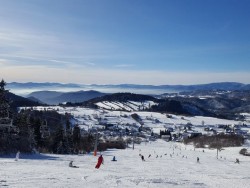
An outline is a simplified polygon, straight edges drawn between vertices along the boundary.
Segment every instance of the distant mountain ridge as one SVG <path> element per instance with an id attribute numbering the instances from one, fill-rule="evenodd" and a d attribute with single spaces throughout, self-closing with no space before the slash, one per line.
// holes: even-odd
<path id="1" fill-rule="evenodd" d="M 202 84 L 192 85 L 143 85 L 125 84 L 115 85 L 112 87 L 120 86 L 118 87 L 129 88 L 134 88 L 134 87 L 138 88 L 157 89 L 167 89 L 179 91 L 184 91 L 203 90 L 218 90 L 216 89 L 225 90 L 250 90 L 250 84 L 245 84 L 234 82 L 219 82 L 217 83 Z"/>
<path id="2" fill-rule="evenodd" d="M 23 106 L 21 107 L 29 106 L 29 107 L 33 106 L 37 106 L 41 105 L 41 103 L 37 101 L 32 100 L 16 95 L 12 93 L 8 92 L 7 95 L 7 99 L 10 100 L 10 105 L 11 109 L 15 110 L 18 108 L 16 107 L 20 107 Z"/>
<path id="3" fill-rule="evenodd" d="M 29 82 L 25 83 L 12 82 L 7 84 L 8 88 L 16 87 L 25 88 L 30 88 L 45 87 L 69 87 L 67 88 L 74 87 L 80 87 L 80 85 L 79 84 L 67 83 L 69 84 L 56 83 L 52 83 L 48 82 L 42 83 Z"/>
<path id="4" fill-rule="evenodd" d="M 107 94 L 94 91 L 84 91 L 61 93 L 63 92 L 47 91 L 35 92 L 29 96 L 29 99 L 15 95 L 8 92 L 9 98 L 12 102 L 12 108 L 23 106 L 31 106 L 44 105 L 40 103 L 53 104 L 67 102 L 66 106 L 82 106 L 92 108 L 100 108 L 113 110 L 136 111 L 144 110 L 163 113 L 181 114 L 195 116 L 209 116 L 230 119 L 242 119 L 240 113 L 250 113 L 250 90 L 244 91 L 207 91 L 200 91 L 184 92 L 180 94 L 166 95 L 154 97 L 147 95 L 128 93 L 119 93 Z"/>
<path id="5" fill-rule="evenodd" d="M 96 91 L 91 90 L 89 91 L 84 91 L 70 92 L 66 92 L 48 91 L 42 91 L 34 92 L 28 95 L 28 97 L 32 97 L 34 101 L 34 98 L 38 100 L 36 101 L 40 101 L 47 104 L 57 104 L 65 102 L 73 102 L 71 103 L 83 102 L 94 98 L 99 97 L 106 95 L 107 94 Z"/>
<path id="6" fill-rule="evenodd" d="M 110 94 L 100 97 L 89 100 L 81 103 L 71 104 L 69 105 L 78 106 L 83 106 L 91 108 L 98 108 L 115 110 L 132 111 L 138 111 L 142 110 L 158 112 L 165 113 L 163 112 L 170 113 L 178 114 L 195 115 L 202 115 L 209 116 L 207 115 L 215 116 L 215 115 L 204 109 L 199 107 L 194 104 L 180 101 L 177 99 L 158 99 L 151 96 L 138 94 L 128 93 L 113 93 L 115 94 Z M 189 105 L 189 109 L 187 108 L 187 104 Z"/>
<path id="7" fill-rule="evenodd" d="M 105 88 L 115 88 L 120 89 L 118 88 L 129 89 L 149 89 L 153 90 L 155 89 L 170 90 L 178 92 L 183 91 L 204 90 L 214 90 L 218 89 L 223 90 L 250 90 L 250 84 L 246 84 L 235 82 L 222 82 L 205 84 L 189 85 L 149 85 L 127 84 L 120 84 L 114 85 L 110 84 L 104 85 L 93 84 L 89 85 L 83 84 L 77 84 L 71 83 L 67 84 L 57 83 L 48 83 L 50 82 L 42 83 L 36 83 L 32 82 L 24 83 L 12 82 L 7 84 L 8 88 L 46 88 L 55 88 L 53 87 L 62 88 L 96 88 L 98 88 L 94 90 Z"/>

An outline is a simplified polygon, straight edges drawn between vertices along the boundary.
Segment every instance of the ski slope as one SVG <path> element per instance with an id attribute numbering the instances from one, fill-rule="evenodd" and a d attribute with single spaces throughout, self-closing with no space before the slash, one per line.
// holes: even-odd
<path id="1" fill-rule="evenodd" d="M 23 187 L 27 188 L 40 187 L 87 187 L 91 188 L 114 187 L 136 187 L 140 188 L 150 187 L 154 188 L 179 187 L 183 188 L 198 187 L 235 187 L 250 187 L 250 176 L 249 172 L 250 164 L 250 157 L 246 157 L 239 154 L 241 147 L 231 148 L 226 148 L 219 153 L 219 159 L 216 159 L 216 150 L 203 149 L 195 149 L 191 146 L 186 146 L 180 143 L 168 142 L 160 140 L 155 142 L 143 143 L 139 145 L 135 145 L 135 149 L 129 148 L 122 150 L 109 150 L 102 153 L 104 158 L 104 164 L 98 170 L 94 168 L 98 158 L 91 154 L 81 155 L 59 155 L 45 154 L 25 155 L 21 153 L 18 161 L 14 160 L 15 156 L 0 157 L 0 187 Z M 80 168 L 71 168 L 67 166 L 72 159 L 76 165 Z M 139 154 L 144 155 L 146 162 L 141 161 Z M 114 155 L 117 159 L 116 163 L 111 161 Z M 233 163 L 239 157 L 240 164 Z M 198 156 L 200 159 L 200 163 L 195 162 Z M 150 158 L 147 157 L 151 154 Z"/>
<path id="2" fill-rule="evenodd" d="M 152 101 L 144 101 L 143 103 L 141 102 L 130 101 L 124 102 L 118 102 L 102 101 L 104 102 L 100 102 L 96 103 L 97 106 L 102 109 L 111 110 L 129 111 L 138 111 L 148 109 L 153 105 L 154 105 L 158 104 Z"/>

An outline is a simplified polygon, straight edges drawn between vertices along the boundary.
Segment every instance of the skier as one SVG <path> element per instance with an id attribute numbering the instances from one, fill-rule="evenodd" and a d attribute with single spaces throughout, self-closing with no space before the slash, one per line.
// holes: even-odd
<path id="1" fill-rule="evenodd" d="M 115 156 L 112 157 L 114 158 L 110 161 L 117 161 Z"/>
<path id="2" fill-rule="evenodd" d="M 69 167 L 76 168 L 80 168 L 78 166 L 74 166 L 73 163 L 73 161 L 70 161 L 69 166 Z"/>
<path id="3" fill-rule="evenodd" d="M 20 152 L 19 150 L 16 154 L 15 162 L 16 161 L 18 161 L 19 160 Z"/>
<path id="4" fill-rule="evenodd" d="M 239 165 L 240 162 L 238 158 L 237 157 L 235 163 L 238 163 Z"/>
<path id="5" fill-rule="evenodd" d="M 142 154 L 141 157 L 142 161 L 145 161 L 144 156 Z"/>
<path id="6" fill-rule="evenodd" d="M 197 157 L 197 163 L 199 163 L 199 157 Z"/>
<path id="7" fill-rule="evenodd" d="M 101 154 L 98 159 L 98 161 L 95 167 L 96 169 L 100 169 L 98 168 L 102 165 L 100 164 L 104 164 L 104 160 Z"/>

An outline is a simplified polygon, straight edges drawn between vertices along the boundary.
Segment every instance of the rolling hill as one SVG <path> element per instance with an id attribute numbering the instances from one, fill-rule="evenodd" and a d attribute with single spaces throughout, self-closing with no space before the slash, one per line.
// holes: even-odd
<path id="1" fill-rule="evenodd" d="M 84 91 L 70 92 L 66 92 L 48 91 L 42 91 L 34 92 L 28 95 L 28 97 L 33 97 L 44 103 L 49 104 L 57 104 L 67 102 L 77 103 L 78 102 L 82 102 L 98 97 L 106 95 L 107 94 L 96 91 L 91 90 L 89 91 Z"/>

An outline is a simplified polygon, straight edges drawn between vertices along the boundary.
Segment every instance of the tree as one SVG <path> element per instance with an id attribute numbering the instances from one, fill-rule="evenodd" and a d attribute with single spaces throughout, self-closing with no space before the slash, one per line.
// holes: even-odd
<path id="1" fill-rule="evenodd" d="M 67 117 L 66 124 L 66 130 L 67 132 L 71 130 L 71 126 L 69 125 L 71 125 L 69 119 Z"/>
<path id="2" fill-rule="evenodd" d="M 0 83 L 0 118 L 4 118 L 9 117 L 10 110 L 9 107 L 10 107 L 8 99 L 7 99 L 6 95 L 8 91 L 6 90 L 5 89 L 6 84 L 4 80 L 3 79 Z"/>
<path id="3" fill-rule="evenodd" d="M 20 112 L 20 113 L 16 115 L 15 124 L 18 126 L 19 130 L 19 139 L 20 137 L 19 144 L 19 150 L 22 152 L 31 152 L 32 150 L 35 146 L 34 131 L 32 127 L 30 126 L 28 114 L 25 112 Z"/>
<path id="4" fill-rule="evenodd" d="M 63 140 L 64 138 L 64 130 L 62 125 L 60 125 L 62 124 L 58 125 L 54 134 L 53 145 L 53 152 L 56 153 L 63 154 L 64 152 Z"/>
<path id="5" fill-rule="evenodd" d="M 80 146 L 81 137 L 80 128 L 78 125 L 75 125 L 73 129 L 73 133 L 72 137 L 74 148 L 75 151 L 78 152 L 79 152 Z"/>
<path id="6" fill-rule="evenodd" d="M 39 118 L 34 118 L 36 119 L 32 118 L 34 119 L 34 123 L 32 119 L 31 123 L 34 128 L 34 135 L 36 143 L 36 145 L 38 148 L 43 146 L 43 143 L 41 135 L 40 128 L 42 124 L 41 119 Z"/>
<path id="7" fill-rule="evenodd" d="M 67 150 L 68 153 L 72 153 L 74 145 L 73 142 L 73 138 L 71 128 L 71 124 L 69 120 L 69 117 L 67 117 L 66 122 L 66 127 L 65 125 L 66 131 L 65 140 L 64 140 Z"/>

